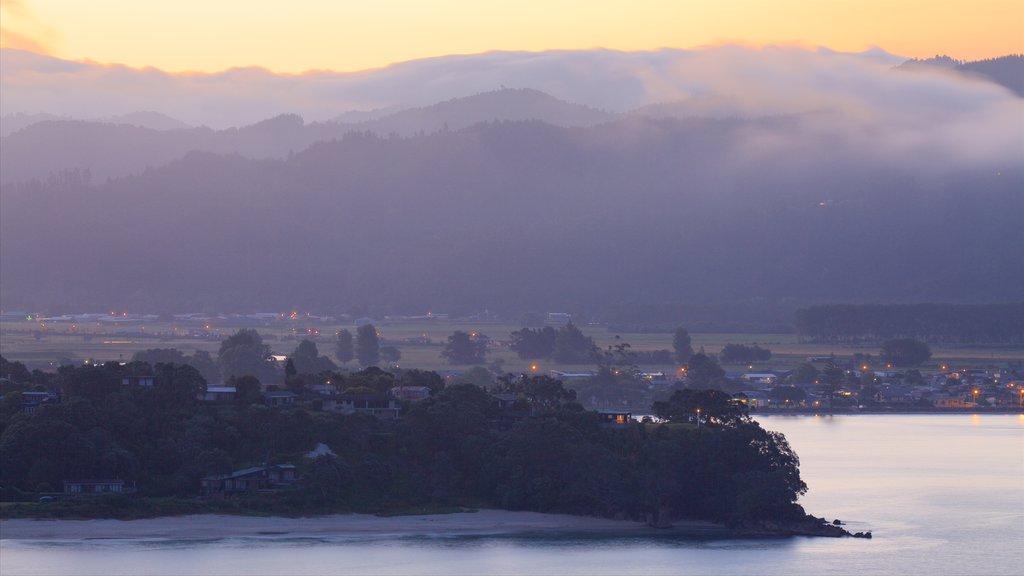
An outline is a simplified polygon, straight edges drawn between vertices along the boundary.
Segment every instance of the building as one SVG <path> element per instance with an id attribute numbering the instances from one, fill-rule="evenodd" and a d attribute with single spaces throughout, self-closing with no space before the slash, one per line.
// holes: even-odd
<path id="1" fill-rule="evenodd" d="M 86 480 L 63 480 L 64 494 L 81 495 L 114 494 L 127 493 L 134 492 L 133 488 L 125 486 L 124 480 L 118 479 L 90 479 Z"/>
<path id="2" fill-rule="evenodd" d="M 212 402 L 230 402 L 235 400 L 236 390 L 235 386 L 208 386 L 205 393 L 201 398 L 203 401 Z"/>
<path id="3" fill-rule="evenodd" d="M 134 386 L 153 387 L 155 380 L 155 378 L 151 376 L 127 376 L 122 378 L 121 383 L 126 386 Z"/>
<path id="4" fill-rule="evenodd" d="M 48 403 L 59 403 L 59 397 L 55 394 L 48 392 L 29 391 L 25 392 L 21 392 L 21 411 L 26 414 L 33 414 L 40 405 Z"/>
<path id="5" fill-rule="evenodd" d="M 297 397 L 295 393 L 288 391 L 269 391 L 262 394 L 265 405 L 273 407 L 281 407 L 293 405 Z"/>
<path id="6" fill-rule="evenodd" d="M 324 409 L 339 411 L 347 415 L 359 413 L 372 415 L 384 419 L 394 419 L 399 416 L 401 408 L 399 400 L 390 394 L 339 394 L 324 402 Z"/>
<path id="7" fill-rule="evenodd" d="M 632 420 L 632 416 L 630 412 L 622 411 L 600 411 L 598 414 L 601 420 L 602 425 L 615 427 L 628 425 Z"/>
<path id="8" fill-rule="evenodd" d="M 425 386 L 398 386 L 391 389 L 392 396 L 403 401 L 420 401 L 430 397 L 430 388 Z"/>
<path id="9" fill-rule="evenodd" d="M 290 464 L 281 464 L 277 465 L 252 467 L 235 471 L 228 474 L 208 476 L 201 479 L 201 495 L 205 497 L 229 495 L 266 490 L 274 490 L 286 487 L 293 483 L 296 479 L 295 466 Z"/>

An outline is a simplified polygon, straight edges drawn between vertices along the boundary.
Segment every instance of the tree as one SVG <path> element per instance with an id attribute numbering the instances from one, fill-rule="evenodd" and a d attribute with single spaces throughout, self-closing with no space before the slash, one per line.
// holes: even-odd
<path id="1" fill-rule="evenodd" d="M 340 363 L 344 365 L 355 358 L 354 343 L 352 333 L 346 329 L 342 329 L 337 334 L 337 338 L 335 350 L 335 356 Z"/>
<path id="2" fill-rule="evenodd" d="M 725 425 L 734 425 L 747 418 L 747 410 L 744 404 L 734 401 L 731 395 L 719 390 L 712 389 L 702 390 L 685 389 L 675 391 L 668 401 L 657 401 L 652 406 L 652 410 L 657 417 L 672 421 L 689 421 L 696 416 L 698 408 L 702 418 L 706 418 L 710 422 L 719 423 Z"/>
<path id="3" fill-rule="evenodd" d="M 523 328 L 510 334 L 511 340 L 511 347 L 521 359 L 534 359 L 550 357 L 554 350 L 556 337 L 556 331 L 551 326 L 535 329 Z"/>
<path id="4" fill-rule="evenodd" d="M 535 411 L 549 411 L 558 409 L 576 401 L 576 392 L 570 389 L 566 389 L 561 381 L 545 375 L 533 376 L 525 375 L 515 376 L 508 374 L 498 379 L 494 389 L 498 392 L 515 394 Z"/>
<path id="5" fill-rule="evenodd" d="M 435 372 L 416 369 L 412 369 L 402 372 L 400 382 L 401 386 L 423 386 L 431 389 L 431 394 L 435 394 L 441 391 L 445 388 L 445 383 L 443 378 Z"/>
<path id="6" fill-rule="evenodd" d="M 262 396 L 262 386 L 258 379 L 252 376 L 243 376 L 241 377 L 234 377 L 227 382 L 227 385 L 235 387 L 235 402 L 242 406 L 246 406 L 260 403 Z"/>
<path id="7" fill-rule="evenodd" d="M 292 354 L 289 360 L 293 361 L 298 374 L 318 374 L 322 372 L 335 370 L 337 367 L 327 356 L 321 356 L 315 343 L 307 339 L 303 339 Z"/>
<path id="8" fill-rule="evenodd" d="M 570 322 L 557 330 L 552 357 L 555 362 L 562 363 L 587 363 L 593 359 L 596 347 L 592 338 L 586 336 Z"/>
<path id="9" fill-rule="evenodd" d="M 894 366 L 916 366 L 921 364 L 931 358 L 932 353 L 928 345 L 921 341 L 910 338 L 901 338 L 886 341 L 882 346 L 880 355 L 883 361 L 890 363 Z"/>
<path id="10" fill-rule="evenodd" d="M 790 386 L 778 386 L 768 391 L 769 398 L 775 403 L 794 406 L 806 400 L 806 392 L 801 388 Z"/>
<path id="11" fill-rule="evenodd" d="M 725 372 L 714 359 L 703 353 L 697 353 L 691 357 L 687 367 L 687 387 L 694 389 L 703 389 L 708 388 L 717 383 L 724 378 Z"/>
<path id="12" fill-rule="evenodd" d="M 357 329 L 355 352 L 356 357 L 361 365 L 365 367 L 378 365 L 380 358 L 380 347 L 379 338 L 375 327 L 371 324 L 365 324 Z"/>
<path id="13" fill-rule="evenodd" d="M 154 395 L 163 410 L 178 409 L 185 410 L 193 406 L 201 396 L 205 394 L 207 389 L 207 383 L 198 370 L 191 366 L 183 364 L 159 363 L 153 367 L 154 380 L 153 391 Z"/>
<path id="14" fill-rule="evenodd" d="M 815 382 L 818 378 L 819 374 L 818 370 L 811 363 L 800 363 L 793 371 L 788 378 L 789 384 L 807 384 Z"/>
<path id="15" fill-rule="evenodd" d="M 380 356 L 383 361 L 389 364 L 397 364 L 401 358 L 401 352 L 396 346 L 384 346 L 380 348 Z"/>
<path id="16" fill-rule="evenodd" d="M 682 327 L 678 327 L 675 332 L 673 339 L 673 347 L 675 354 L 676 361 L 682 364 L 687 364 L 694 353 L 692 346 L 691 338 L 687 330 Z"/>
<path id="17" fill-rule="evenodd" d="M 256 330 L 242 328 L 233 335 L 222 341 L 218 353 L 217 362 L 224 382 L 233 376 L 239 376 L 252 375 L 264 382 L 273 380 L 274 374 L 270 361 L 270 347 L 264 343 L 262 338 Z"/>
<path id="18" fill-rule="evenodd" d="M 732 343 L 725 345 L 720 355 L 722 362 L 727 363 L 747 363 L 765 361 L 771 359 L 771 351 L 756 345 L 749 346 Z"/>
<path id="19" fill-rule="evenodd" d="M 483 366 L 478 365 L 472 367 L 464 373 L 460 379 L 460 381 L 478 386 L 484 388 L 489 387 L 493 380 L 493 375 L 488 369 Z"/>
<path id="20" fill-rule="evenodd" d="M 26 366 L 20 362 L 10 362 L 0 354 L 0 378 L 5 378 L 20 384 L 26 384 L 32 380 L 32 376 Z"/>
<path id="21" fill-rule="evenodd" d="M 462 331 L 457 331 L 448 337 L 447 343 L 441 353 L 441 357 L 445 358 L 450 364 L 481 364 L 485 362 L 486 348 L 483 342 L 473 338 L 470 334 Z"/>

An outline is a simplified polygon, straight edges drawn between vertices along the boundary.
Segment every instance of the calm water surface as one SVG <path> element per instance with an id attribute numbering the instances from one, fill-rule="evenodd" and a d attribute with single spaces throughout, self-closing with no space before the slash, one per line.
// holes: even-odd
<path id="1" fill-rule="evenodd" d="M 740 574 L 777 575 L 863 574 L 995 575 L 1024 573 L 1024 415 L 940 415 L 886 416 L 865 415 L 825 417 L 760 417 L 763 426 L 784 432 L 801 459 L 802 474 L 811 489 L 801 501 L 810 513 L 845 520 L 852 531 L 873 530 L 873 540 L 804 538 L 773 540 L 676 541 L 671 539 L 546 537 L 426 538 L 363 539 L 359 538 L 259 538 L 206 540 L 0 541 L 0 571 L 3 575 L 38 574 L 114 575 L 269 574 L 641 574 Z"/>

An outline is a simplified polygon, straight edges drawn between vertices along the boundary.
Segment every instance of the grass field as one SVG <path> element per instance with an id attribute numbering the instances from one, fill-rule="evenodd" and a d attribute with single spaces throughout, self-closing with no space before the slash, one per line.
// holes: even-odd
<path id="1" fill-rule="evenodd" d="M 101 362 L 111 360 L 127 361 L 137 351 L 152 348 L 176 348 L 188 354 L 196 350 L 205 350 L 215 355 L 219 346 L 219 339 L 205 340 L 185 337 L 182 333 L 186 327 L 169 323 L 111 326 L 101 323 L 85 326 L 60 323 L 43 326 L 34 322 L 0 322 L 0 351 L 7 359 L 22 361 L 34 368 L 53 369 L 61 360 L 79 362 L 89 359 Z M 510 333 L 521 327 L 511 324 L 432 321 L 434 322 L 382 323 L 378 326 L 384 345 L 395 345 L 401 352 L 400 366 L 436 370 L 457 368 L 445 363 L 440 355 L 445 339 L 456 330 L 485 334 L 495 341 L 508 341 Z M 772 360 L 755 365 L 727 365 L 725 369 L 733 371 L 765 370 L 790 367 L 810 356 L 822 356 L 834 353 L 838 357 L 848 357 L 857 352 L 877 355 L 879 347 L 875 345 L 853 346 L 801 342 L 795 334 L 754 334 L 692 333 L 693 348 L 715 354 L 727 343 L 756 344 L 773 350 Z M 999 366 L 1012 361 L 1024 361 L 1024 346 L 933 345 L 933 359 L 924 368 L 936 368 L 942 364 L 974 367 Z M 581 330 L 602 347 L 621 342 L 628 342 L 634 350 L 672 349 L 672 333 L 624 334 L 618 339 L 603 326 L 582 326 Z M 305 326 L 276 326 L 259 329 L 275 354 L 288 355 L 295 349 L 299 339 L 293 330 L 301 333 Z M 519 359 L 508 347 L 494 346 L 488 350 L 488 364 L 501 360 L 503 371 L 530 372 L 531 362 Z M 334 333 L 344 327 L 355 333 L 354 326 L 318 326 L 320 336 L 308 336 L 317 342 L 321 354 L 333 355 Z M 571 371 L 593 369 L 592 365 L 559 365 L 538 361 L 537 372 L 543 373 L 552 369 Z M 431 344 L 409 344 L 407 338 L 429 337 Z M 676 366 L 643 366 L 644 369 L 674 371 Z M 234 332 L 237 328 L 213 326 L 225 336 Z M 147 335 L 163 334 L 161 338 L 123 333 L 141 329 Z"/>

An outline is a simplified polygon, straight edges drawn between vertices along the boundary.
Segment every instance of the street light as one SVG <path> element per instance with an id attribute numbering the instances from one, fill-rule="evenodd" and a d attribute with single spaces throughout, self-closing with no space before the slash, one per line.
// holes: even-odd
<path id="1" fill-rule="evenodd" d="M 696 411 L 697 415 L 697 428 L 699 432 L 701 425 L 701 409 L 697 407 Z"/>

